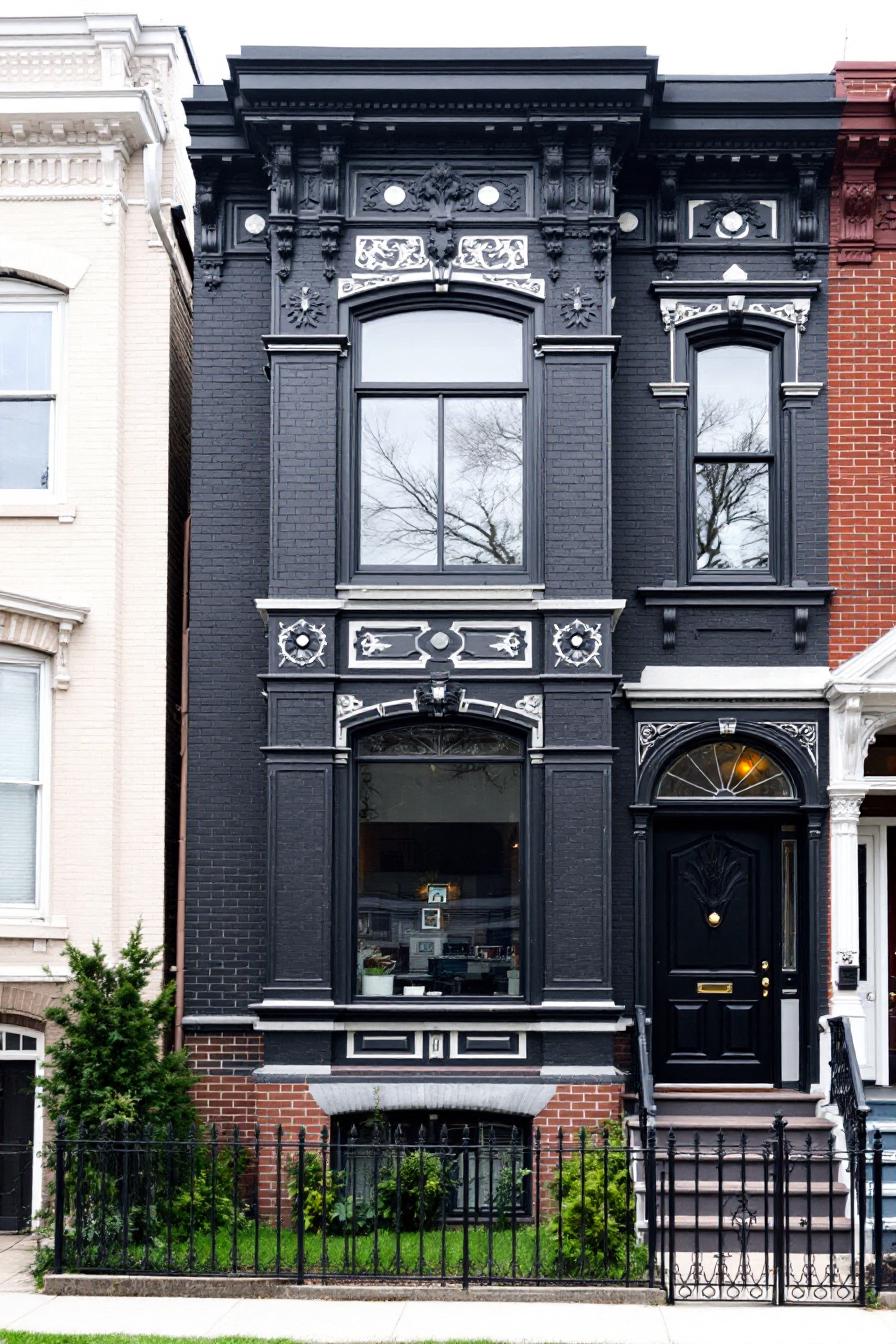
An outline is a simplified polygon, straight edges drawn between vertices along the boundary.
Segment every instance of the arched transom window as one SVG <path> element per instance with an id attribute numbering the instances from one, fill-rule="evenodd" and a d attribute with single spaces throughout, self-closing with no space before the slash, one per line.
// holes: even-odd
<path id="1" fill-rule="evenodd" d="M 671 800 L 761 800 L 794 798 L 794 792 L 789 776 L 778 762 L 754 746 L 732 740 L 708 742 L 692 748 L 675 758 L 662 775 L 657 791 L 657 798 Z"/>

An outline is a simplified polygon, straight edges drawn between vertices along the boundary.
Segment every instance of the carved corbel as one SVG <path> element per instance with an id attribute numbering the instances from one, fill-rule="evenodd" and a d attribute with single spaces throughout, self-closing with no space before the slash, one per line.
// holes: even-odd
<path id="1" fill-rule="evenodd" d="M 564 146 L 562 141 L 551 140 L 542 143 L 542 191 L 543 213 L 540 220 L 540 228 L 546 252 L 550 261 L 548 273 L 553 283 L 558 280 L 561 272 L 560 261 L 563 253 L 566 227 L 564 213 Z"/>
<path id="2" fill-rule="evenodd" d="M 199 222 L 199 233 L 197 259 L 207 289 L 213 293 L 221 283 L 224 263 L 220 222 L 219 175 L 213 172 L 202 173 L 201 169 L 197 175 L 196 206 Z"/>
<path id="3" fill-rule="evenodd" d="M 340 179 L 342 138 L 335 140 L 326 140 L 321 143 L 320 156 L 319 219 L 321 253 L 323 261 L 323 271 L 327 281 L 332 281 L 336 273 L 336 261 L 343 224 L 343 218 L 340 208 Z"/>
<path id="4" fill-rule="evenodd" d="M 668 163 L 661 166 L 659 174 L 656 235 L 658 244 L 654 258 L 656 267 L 663 272 L 673 271 L 678 265 L 678 193 L 679 167 L 677 163 Z"/>
<path id="5" fill-rule="evenodd" d="M 296 194 L 296 178 L 292 141 L 282 141 L 274 144 L 266 161 L 270 176 L 271 194 L 271 223 L 272 257 L 277 261 L 277 274 L 284 283 L 290 276 L 296 226 L 295 210 Z"/>
<path id="6" fill-rule="evenodd" d="M 463 180 L 447 162 L 439 161 L 413 183 L 413 191 L 417 200 L 429 205 L 431 224 L 427 245 L 427 252 L 433 263 L 437 284 L 446 285 L 450 277 L 451 263 L 456 253 L 457 246 L 452 225 L 454 206 L 463 199 L 466 189 Z"/>
<path id="7" fill-rule="evenodd" d="M 798 168 L 798 176 L 794 238 L 796 246 L 793 259 L 795 268 L 804 275 L 815 267 L 817 260 L 817 253 L 815 249 L 818 239 L 819 222 L 818 213 L 818 175 L 816 166 L 800 164 Z"/>
<path id="8" fill-rule="evenodd" d="M 432 676 L 430 683 L 422 683 L 415 688 L 415 698 L 419 712 L 438 718 L 459 712 L 464 695 L 463 687 L 449 684 L 446 676 Z"/>

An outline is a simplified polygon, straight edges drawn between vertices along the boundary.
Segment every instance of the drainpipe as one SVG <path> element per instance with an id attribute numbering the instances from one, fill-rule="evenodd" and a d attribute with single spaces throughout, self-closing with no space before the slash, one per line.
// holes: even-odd
<path id="1" fill-rule="evenodd" d="M 175 1010 L 174 1049 L 183 1049 L 185 931 L 186 842 L 187 816 L 188 738 L 189 684 L 188 678 L 189 658 L 189 576 L 191 520 L 188 515 L 184 527 L 182 610 L 181 678 L 180 691 L 180 769 L 179 788 L 175 963 Z"/>
<path id="2" fill-rule="evenodd" d="M 189 294 L 190 288 L 189 277 L 185 275 L 185 264 L 168 231 L 162 213 L 161 185 L 163 162 L 163 142 L 157 141 L 145 145 L 143 149 L 143 161 L 144 191 L 147 211 L 169 258 L 171 265 Z"/>

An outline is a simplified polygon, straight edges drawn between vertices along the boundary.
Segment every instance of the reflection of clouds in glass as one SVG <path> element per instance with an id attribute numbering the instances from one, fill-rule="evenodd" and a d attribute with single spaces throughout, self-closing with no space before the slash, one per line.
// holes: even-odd
<path id="1" fill-rule="evenodd" d="M 697 568 L 702 569 L 767 569 L 769 562 L 769 469 L 766 463 L 728 461 L 716 463 L 699 463 L 696 468 L 696 504 Z"/>
<path id="2" fill-rule="evenodd" d="M 522 379 L 522 326 L 519 322 L 489 314 L 458 311 L 423 310 L 392 315 L 364 323 L 361 335 L 362 378 L 365 382 L 401 384 L 424 383 L 432 385 L 484 383 L 496 384 L 519 383 Z"/>
<path id="3" fill-rule="evenodd" d="M 744 453 L 767 452 L 769 447 L 768 428 L 770 369 L 770 353 L 755 347 L 727 345 L 702 351 L 697 356 L 697 453 Z"/>
<path id="4" fill-rule="evenodd" d="M 443 541 L 443 561 L 447 566 L 520 564 L 522 560 L 522 400 L 518 398 L 445 398 L 443 404 L 444 437 L 443 480 L 439 479 L 439 401 L 435 398 L 365 398 L 361 404 L 361 563 L 365 565 L 438 565 L 440 521 Z"/>

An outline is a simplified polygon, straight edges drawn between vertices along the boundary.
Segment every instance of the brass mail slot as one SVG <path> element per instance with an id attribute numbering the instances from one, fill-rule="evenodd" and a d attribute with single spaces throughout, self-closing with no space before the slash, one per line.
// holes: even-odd
<path id="1" fill-rule="evenodd" d="M 707 995 L 729 995 L 733 994 L 733 982 L 697 982 L 697 993 Z"/>

